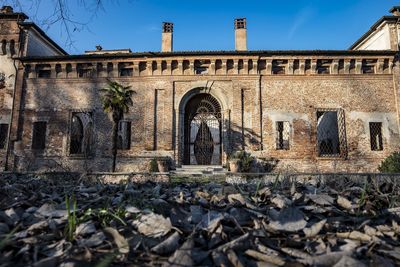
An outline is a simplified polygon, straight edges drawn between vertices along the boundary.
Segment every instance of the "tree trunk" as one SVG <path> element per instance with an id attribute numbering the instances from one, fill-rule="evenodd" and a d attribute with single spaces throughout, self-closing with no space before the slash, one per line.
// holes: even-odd
<path id="1" fill-rule="evenodd" d="M 112 116 L 113 123 L 112 132 L 112 155 L 113 159 L 112 164 L 112 172 L 115 172 L 116 166 L 117 151 L 118 135 L 118 129 L 119 123 L 123 117 L 123 111 L 119 109 L 117 109 L 113 111 Z"/>
<path id="2" fill-rule="evenodd" d="M 116 167 L 117 149 L 118 131 L 118 127 L 119 121 L 117 121 L 113 120 L 112 135 L 112 158 L 113 156 L 112 163 L 112 172 L 115 172 Z"/>

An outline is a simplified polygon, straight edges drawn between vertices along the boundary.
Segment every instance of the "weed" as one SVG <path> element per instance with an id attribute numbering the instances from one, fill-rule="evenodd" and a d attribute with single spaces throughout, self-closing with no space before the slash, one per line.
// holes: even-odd
<path id="1" fill-rule="evenodd" d="M 280 173 L 278 173 L 272 186 L 272 191 L 275 191 L 276 190 L 278 186 Z"/>
<path id="2" fill-rule="evenodd" d="M 122 224 L 122 225 L 127 226 L 126 222 L 122 219 L 125 217 L 126 212 L 124 208 L 118 208 L 115 211 L 109 208 L 104 208 L 94 209 L 88 208 L 80 219 L 80 221 L 86 221 L 90 219 L 94 219 L 100 222 L 100 224 L 104 227 L 110 226 L 113 220 L 114 221 L 115 220 Z"/>
<path id="3" fill-rule="evenodd" d="M 72 241 L 74 238 L 75 231 L 77 226 L 77 218 L 76 213 L 77 207 L 77 203 L 76 199 L 74 195 L 72 195 L 72 198 L 66 195 L 66 200 L 65 198 L 67 213 L 67 218 L 68 216 L 67 224 L 64 231 L 64 235 L 65 235 L 68 241 Z M 72 202 L 72 212 L 71 209 L 71 200 Z"/>
<path id="4" fill-rule="evenodd" d="M 6 247 L 10 241 L 12 236 L 13 236 L 14 233 L 18 230 L 20 225 L 17 225 L 11 232 L 5 235 L 3 239 L 0 240 L 0 251 L 2 251 L 4 247 Z"/>

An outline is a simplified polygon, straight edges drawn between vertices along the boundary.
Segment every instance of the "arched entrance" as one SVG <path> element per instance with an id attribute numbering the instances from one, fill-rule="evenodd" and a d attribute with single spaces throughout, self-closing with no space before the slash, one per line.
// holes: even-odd
<path id="1" fill-rule="evenodd" d="M 218 101 L 211 95 L 207 93 L 200 93 L 193 96 L 186 104 L 184 111 L 184 152 L 183 163 L 193 165 L 217 165 L 221 164 L 222 147 L 221 128 L 222 119 L 221 112 L 221 107 Z"/>

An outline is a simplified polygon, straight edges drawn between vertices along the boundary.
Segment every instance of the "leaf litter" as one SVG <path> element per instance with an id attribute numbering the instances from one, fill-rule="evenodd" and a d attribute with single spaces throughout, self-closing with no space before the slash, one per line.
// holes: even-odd
<path id="1" fill-rule="evenodd" d="M 348 180 L 317 181 L 313 179 L 278 181 L 252 181 L 235 185 L 226 183 L 173 183 L 167 184 L 145 183 L 141 184 L 127 183 L 114 184 L 68 177 L 62 180 L 34 177 L 17 177 L 11 174 L 0 182 L 0 266 L 118 266 L 122 265 L 145 266 L 351 266 L 400 266 L 400 189 L 395 180 L 368 183 Z M 76 203 L 68 203 L 72 198 Z"/>

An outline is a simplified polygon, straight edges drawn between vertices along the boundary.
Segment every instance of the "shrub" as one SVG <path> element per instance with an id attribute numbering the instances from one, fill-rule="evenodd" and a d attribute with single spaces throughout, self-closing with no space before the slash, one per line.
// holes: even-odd
<path id="1" fill-rule="evenodd" d="M 242 172 L 246 173 L 251 171 L 251 167 L 253 163 L 254 159 L 254 157 L 249 153 L 245 151 L 237 151 L 230 156 L 230 159 L 238 159 L 240 164 L 240 172 Z"/>
<path id="2" fill-rule="evenodd" d="M 400 173 L 400 152 L 394 152 L 394 153 L 383 160 L 378 168 L 379 171 L 383 173 Z"/>
<path id="3" fill-rule="evenodd" d="M 154 158 L 152 159 L 151 159 L 149 168 L 149 172 L 159 172 L 157 160 L 158 159 Z"/>

